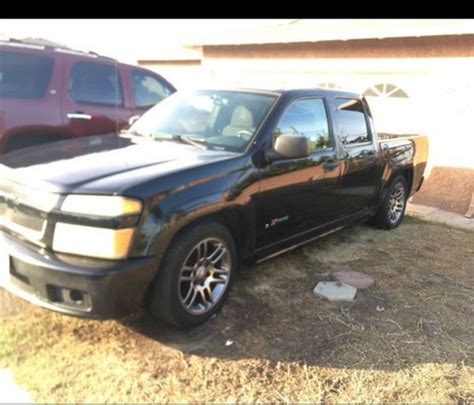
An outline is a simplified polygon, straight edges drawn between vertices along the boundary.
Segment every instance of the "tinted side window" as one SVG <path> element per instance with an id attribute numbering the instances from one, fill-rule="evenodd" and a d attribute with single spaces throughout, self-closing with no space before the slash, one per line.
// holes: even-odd
<path id="1" fill-rule="evenodd" d="M 281 118 L 274 132 L 274 140 L 281 134 L 295 134 L 308 137 L 313 151 L 330 147 L 329 128 L 326 110 L 322 99 L 302 99 L 294 102 L 291 105 Z"/>
<path id="2" fill-rule="evenodd" d="M 117 69 L 113 66 L 87 62 L 80 62 L 75 64 L 72 70 L 69 82 L 69 93 L 72 99 L 78 102 L 111 105 L 115 106 L 123 104 L 119 78 Z"/>
<path id="3" fill-rule="evenodd" d="M 50 81 L 53 65 L 53 59 L 46 56 L 42 56 L 12 52 L 0 52 L 0 97 L 25 98 L 39 98 L 43 97 Z"/>
<path id="4" fill-rule="evenodd" d="M 133 90 L 135 106 L 139 108 L 145 108 L 153 106 L 171 94 L 171 90 L 162 82 L 156 77 L 139 70 L 133 70 L 132 73 Z"/>
<path id="5" fill-rule="evenodd" d="M 369 137 L 366 120 L 365 113 L 362 102 L 360 100 L 350 99 L 343 99 L 339 98 L 335 100 L 337 108 L 340 125 L 341 135 L 341 140 L 344 145 L 351 145 L 361 143 L 369 142 Z"/>

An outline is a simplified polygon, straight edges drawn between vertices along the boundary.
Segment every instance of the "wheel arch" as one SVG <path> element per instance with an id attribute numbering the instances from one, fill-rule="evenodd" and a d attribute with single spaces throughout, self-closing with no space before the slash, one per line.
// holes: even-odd
<path id="1" fill-rule="evenodd" d="M 209 222 L 217 222 L 225 226 L 229 231 L 236 245 L 237 253 L 239 258 L 247 256 L 251 250 L 252 235 L 253 233 L 250 228 L 250 223 L 246 215 L 241 207 L 234 206 L 218 210 L 193 219 L 190 221 L 180 226 L 170 239 L 164 251 L 164 255 L 169 247 L 185 232 L 191 228 L 197 226 L 202 223 Z"/>
<path id="2" fill-rule="evenodd" d="M 399 175 L 403 176 L 405 179 L 407 183 L 408 195 L 411 195 L 411 192 L 413 184 L 413 167 L 407 167 L 409 168 L 405 168 L 397 172 L 394 176 Z"/>
<path id="3" fill-rule="evenodd" d="M 250 225 L 242 207 L 233 206 L 203 215 L 188 222 L 179 227 L 163 248 L 162 254 L 160 255 L 159 264 L 152 279 L 145 290 L 143 296 L 143 300 L 145 307 L 150 308 L 153 304 L 153 298 L 156 286 L 161 274 L 161 265 L 166 259 L 166 254 L 170 251 L 170 247 L 184 234 L 191 229 L 202 224 L 212 222 L 216 222 L 225 226 L 228 230 L 235 243 L 237 254 L 237 263 L 239 262 L 247 249 L 251 248 L 248 241 L 252 238 L 246 238 L 247 229 L 244 228 Z"/>
<path id="4" fill-rule="evenodd" d="M 382 202 L 383 201 L 390 186 L 394 179 L 398 177 L 398 176 L 402 176 L 405 180 L 407 184 L 407 191 L 409 196 L 411 195 L 411 191 L 413 183 L 413 167 L 404 167 L 396 170 L 390 175 L 388 179 L 385 183 L 383 189 L 382 197 L 380 201 Z"/>
<path id="5" fill-rule="evenodd" d="M 413 170 L 409 168 L 403 168 L 392 173 L 390 177 L 384 183 L 384 187 L 381 200 L 374 215 L 369 220 L 370 224 L 379 228 L 388 230 L 393 229 L 398 226 L 403 218 L 404 213 L 409 196 L 409 192 L 411 188 L 413 180 Z M 387 222 L 387 216 L 386 212 L 388 203 L 387 199 L 389 196 L 388 194 L 391 188 L 395 183 L 395 180 L 401 177 L 405 181 L 407 188 L 407 193 L 405 197 L 405 205 L 402 212 L 401 217 L 395 225 Z"/>

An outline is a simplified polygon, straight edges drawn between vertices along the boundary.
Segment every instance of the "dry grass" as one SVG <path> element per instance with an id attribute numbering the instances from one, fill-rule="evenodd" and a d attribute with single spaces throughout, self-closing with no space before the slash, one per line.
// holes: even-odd
<path id="1" fill-rule="evenodd" d="M 17 382 L 29 389 L 37 401 L 86 402 L 225 402 L 229 401 L 252 402 L 320 402 L 402 401 L 407 402 L 466 402 L 474 400 L 474 317 L 473 280 L 474 233 L 408 218 L 399 229 L 389 232 L 359 226 L 346 230 L 294 252 L 252 268 L 240 274 L 223 312 L 207 323 L 190 331 L 180 332 L 155 323 L 142 313 L 121 322 L 100 322 L 71 318 L 27 305 L 20 305 L 21 311 L 7 311 L 9 315 L 0 319 L 0 366 L 12 368 Z M 359 269 L 375 277 L 376 285 L 358 294 L 354 303 L 330 303 L 313 296 L 310 291 L 317 281 L 330 278 L 331 273 L 340 269 Z M 226 340 L 232 340 L 234 344 L 226 348 Z"/>

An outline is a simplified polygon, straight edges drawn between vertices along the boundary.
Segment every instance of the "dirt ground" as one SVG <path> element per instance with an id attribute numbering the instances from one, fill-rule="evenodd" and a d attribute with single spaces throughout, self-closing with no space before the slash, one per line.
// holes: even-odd
<path id="1" fill-rule="evenodd" d="M 3 291 L 0 302 L 3 308 L 7 300 L 18 303 L 5 307 L 0 322 L 0 366 L 13 369 L 16 382 L 29 389 L 36 400 L 43 402 L 291 402 L 341 402 L 382 401 L 467 403 L 474 400 L 474 284 L 473 279 L 474 233 L 409 218 L 396 230 L 391 232 L 372 229 L 366 225 L 353 227 L 280 257 L 252 267 L 239 274 L 224 309 L 208 322 L 192 330 L 180 331 L 155 322 L 143 312 L 121 321 L 100 322 L 69 317 L 24 304 Z M 376 285 L 358 293 L 353 303 L 332 303 L 312 295 L 312 289 L 318 281 L 331 279 L 331 273 L 343 269 L 357 269 L 375 277 Z"/>
<path id="2" fill-rule="evenodd" d="M 464 215 L 469 207 L 474 189 L 474 169 L 442 167 L 434 167 L 429 177 L 425 182 L 419 192 L 414 195 L 412 201 L 413 203 L 435 207 L 445 210 L 459 213 Z"/>

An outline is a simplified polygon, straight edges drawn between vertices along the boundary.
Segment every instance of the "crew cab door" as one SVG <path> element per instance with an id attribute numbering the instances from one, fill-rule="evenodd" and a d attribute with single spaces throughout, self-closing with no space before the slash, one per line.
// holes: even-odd
<path id="1" fill-rule="evenodd" d="M 117 132 L 128 124 L 128 118 L 131 114 L 125 108 L 124 94 L 117 64 L 113 61 L 101 61 L 70 58 L 66 67 L 65 88 L 63 92 L 63 113 L 65 121 L 66 131 L 76 137 L 103 134 Z"/>
<path id="2" fill-rule="evenodd" d="M 294 100 L 282 114 L 273 132 L 273 143 L 279 135 L 286 133 L 292 133 L 310 138 L 312 149 L 310 156 L 305 158 L 276 160 L 262 169 L 260 187 L 260 191 L 257 198 L 257 249 L 267 246 L 331 221 L 337 216 L 337 211 L 333 210 L 335 206 L 334 201 L 337 197 L 337 188 L 341 165 L 336 159 L 336 151 L 331 122 L 329 117 L 326 99 L 319 97 L 306 97 Z"/>
<path id="3" fill-rule="evenodd" d="M 370 112 L 365 106 L 362 100 L 346 98 L 334 98 L 339 139 L 343 147 L 342 160 L 343 164 L 341 176 L 338 203 L 341 216 L 348 215 L 367 208 L 374 204 L 376 191 L 380 175 L 380 164 L 377 143 L 370 128 L 368 116 Z"/>

